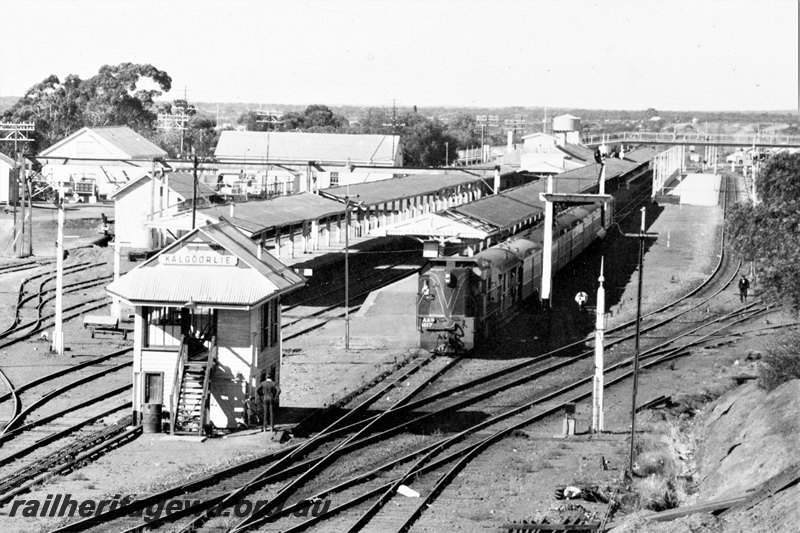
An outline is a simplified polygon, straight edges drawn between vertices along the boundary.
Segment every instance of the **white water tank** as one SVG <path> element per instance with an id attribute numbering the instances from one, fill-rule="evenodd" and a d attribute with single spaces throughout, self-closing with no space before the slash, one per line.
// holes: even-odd
<path id="1" fill-rule="evenodd" d="M 565 114 L 553 118 L 553 132 L 559 132 L 580 131 L 580 118 L 569 114 Z"/>

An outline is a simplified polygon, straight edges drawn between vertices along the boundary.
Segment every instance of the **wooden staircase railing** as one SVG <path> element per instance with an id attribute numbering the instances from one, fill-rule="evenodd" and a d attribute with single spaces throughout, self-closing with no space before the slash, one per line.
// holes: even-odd
<path id="1" fill-rule="evenodd" d="M 188 359 L 188 345 L 184 336 L 182 336 L 179 355 L 175 370 L 173 382 L 173 388 L 171 396 L 170 415 L 170 433 L 174 436 L 176 426 L 178 410 L 180 403 L 180 393 L 182 385 L 185 365 Z"/>
<path id="2" fill-rule="evenodd" d="M 176 370 L 176 377 L 173 388 L 173 408 L 171 430 L 171 434 L 193 434 L 202 435 L 208 416 L 208 408 L 210 393 L 210 380 L 216 360 L 217 349 L 215 336 L 210 338 L 210 345 L 203 358 L 193 358 L 189 352 L 190 342 L 182 346 L 181 354 Z"/>

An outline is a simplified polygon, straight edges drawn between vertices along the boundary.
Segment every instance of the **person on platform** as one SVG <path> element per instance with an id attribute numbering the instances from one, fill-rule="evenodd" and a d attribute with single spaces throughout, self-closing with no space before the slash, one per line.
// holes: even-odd
<path id="1" fill-rule="evenodd" d="M 575 295 L 575 300 L 579 307 L 579 310 L 582 312 L 586 310 L 586 305 L 588 301 L 588 296 L 586 292 L 580 291 Z"/>
<path id="2" fill-rule="evenodd" d="M 262 431 L 266 431 L 269 424 L 270 431 L 274 432 L 275 418 L 275 414 L 278 398 L 280 394 L 280 387 L 269 376 L 261 383 L 260 392 L 262 395 Z"/>
<path id="3" fill-rule="evenodd" d="M 742 275 L 738 283 L 738 287 L 740 296 L 740 302 L 746 303 L 750 284 L 749 281 L 745 275 Z"/>

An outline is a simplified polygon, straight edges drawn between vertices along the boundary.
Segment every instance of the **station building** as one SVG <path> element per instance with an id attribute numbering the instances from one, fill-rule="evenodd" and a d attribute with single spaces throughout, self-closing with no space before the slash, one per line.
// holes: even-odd
<path id="1" fill-rule="evenodd" d="M 330 187 L 395 178 L 393 167 L 402 167 L 402 148 L 400 136 L 392 135 L 283 132 L 222 131 L 215 152 L 215 157 L 219 166 L 218 173 L 224 183 L 241 194 L 263 190 L 267 191 L 267 195 L 318 191 Z M 373 167 L 369 172 L 352 173 L 352 168 L 358 165 L 367 165 Z"/>
<path id="2" fill-rule="evenodd" d="M 199 434 L 209 423 L 218 428 L 235 428 L 243 423 L 245 400 L 268 377 L 280 383 L 281 353 L 281 297 L 305 284 L 305 279 L 266 252 L 230 223 L 223 220 L 219 223 L 199 226 L 110 284 L 106 291 L 135 309 L 134 329 L 133 406 L 135 420 L 140 420 L 145 406 L 159 405 L 168 418 L 173 432 Z"/>
<path id="3" fill-rule="evenodd" d="M 162 170 L 166 166 L 156 161 L 167 156 L 167 152 L 127 127 L 84 127 L 41 152 L 36 158 L 43 164 L 41 174 L 48 183 L 76 199 L 91 202 L 107 197 L 130 181 L 157 170 Z"/>

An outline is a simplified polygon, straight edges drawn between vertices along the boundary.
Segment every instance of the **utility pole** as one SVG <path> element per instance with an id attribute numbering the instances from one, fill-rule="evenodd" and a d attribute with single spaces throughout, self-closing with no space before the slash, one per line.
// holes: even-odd
<path id="1" fill-rule="evenodd" d="M 194 154 L 193 161 L 193 178 L 192 201 L 192 230 L 194 230 L 196 226 L 196 213 L 197 191 L 197 180 L 198 158 L 196 154 Z"/>
<path id="2" fill-rule="evenodd" d="M 63 262 L 64 258 L 63 235 L 63 231 L 65 220 L 64 204 L 62 191 L 59 189 L 57 198 L 58 206 L 58 229 L 56 245 L 57 274 L 56 281 L 55 320 L 51 350 L 60 356 L 64 353 L 63 324 Z"/>
<path id="3" fill-rule="evenodd" d="M 628 475 L 632 474 L 634 461 L 636 400 L 638 389 L 641 320 L 641 304 L 643 281 L 643 265 L 644 243 L 645 239 L 658 237 L 658 233 L 646 233 L 646 207 L 641 207 L 641 225 L 640 232 L 635 234 L 623 234 L 626 237 L 639 239 L 639 249 L 638 266 L 639 272 L 637 296 L 637 308 L 635 338 L 634 364 L 632 393 L 631 422 L 630 449 Z"/>

